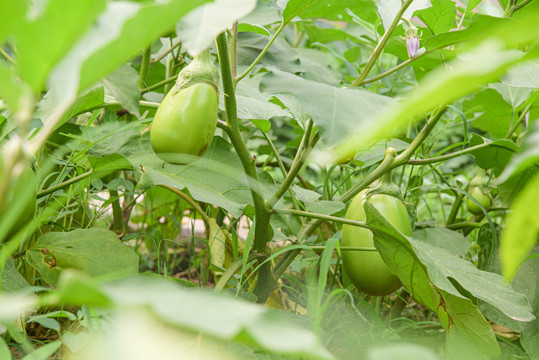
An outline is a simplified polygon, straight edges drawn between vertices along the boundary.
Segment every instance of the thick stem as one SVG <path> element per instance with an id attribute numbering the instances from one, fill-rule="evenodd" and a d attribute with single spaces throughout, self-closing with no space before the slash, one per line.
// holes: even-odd
<path id="1" fill-rule="evenodd" d="M 266 254 L 267 244 L 269 240 L 269 227 L 270 215 L 264 199 L 262 193 L 256 170 L 255 162 L 247 150 L 239 129 L 235 93 L 235 87 L 230 63 L 227 38 L 224 32 L 218 36 L 216 41 L 218 50 L 225 103 L 225 111 L 228 125 L 230 130 L 228 134 L 237 153 L 244 169 L 248 180 L 255 210 L 255 232 L 252 250 L 255 254 Z M 260 302 L 265 301 L 267 297 L 272 290 L 274 285 L 274 281 L 271 272 L 271 264 L 267 262 L 260 267 L 258 280 L 254 292 L 257 296 Z M 259 260 L 260 264 L 264 260 Z"/>
<path id="2" fill-rule="evenodd" d="M 149 71 L 149 67 L 151 52 L 151 44 L 144 48 L 140 69 L 138 83 L 139 89 L 142 89 L 146 87 L 146 83 L 147 77 Z"/>
<path id="3" fill-rule="evenodd" d="M 411 4 L 413 0 L 406 0 L 402 5 L 395 17 L 392 23 L 385 33 L 380 41 L 377 45 L 367 62 L 363 70 L 357 79 L 353 82 L 351 86 L 353 87 L 357 86 L 363 82 L 381 54 L 383 49 L 387 43 L 390 37 L 398 25 L 400 21 L 402 16 L 406 10 Z"/>

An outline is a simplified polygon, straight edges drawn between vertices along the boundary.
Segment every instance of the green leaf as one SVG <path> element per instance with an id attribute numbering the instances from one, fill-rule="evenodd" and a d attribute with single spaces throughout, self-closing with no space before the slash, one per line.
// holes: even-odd
<path id="1" fill-rule="evenodd" d="M 25 105 L 24 103 L 28 98 L 31 92 L 28 86 L 23 82 L 17 79 L 14 68 L 10 68 L 4 63 L 0 62 L 0 95 L 13 112 L 15 112 Z"/>
<path id="2" fill-rule="evenodd" d="M 517 152 L 511 159 L 506 169 L 500 177 L 499 181 L 503 182 L 510 178 L 520 174 L 528 169 L 539 166 L 539 122 L 537 121 L 532 123 L 523 140 L 520 151 Z"/>
<path id="3" fill-rule="evenodd" d="M 393 360 L 397 359 L 402 360 L 439 360 L 440 358 L 432 351 L 420 345 L 411 343 L 404 343 L 400 344 L 389 344 L 372 348 L 368 351 L 369 356 L 368 360 Z"/>
<path id="4" fill-rule="evenodd" d="M 138 74 L 131 66 L 125 65 L 110 74 L 102 80 L 106 87 L 110 90 L 112 94 L 125 109 L 135 116 L 140 117 L 139 110 L 140 91 L 138 85 Z"/>
<path id="5" fill-rule="evenodd" d="M 426 50 L 441 48 L 450 45 L 473 40 L 479 37 L 491 28 L 502 25 L 502 24 L 511 22 L 511 20 L 502 18 L 479 14 L 476 14 L 473 18 L 471 24 L 465 29 L 456 31 L 452 31 L 436 35 L 428 38 L 424 43 Z"/>
<path id="6" fill-rule="evenodd" d="M 3 337 L 0 337 L 0 359 L 11 360 L 13 359 L 12 354 L 10 350 Z"/>
<path id="7" fill-rule="evenodd" d="M 58 301 L 64 304 L 106 307 L 111 305 L 111 301 L 99 286 L 96 281 L 85 272 L 73 269 L 65 269 L 61 274 L 58 283 L 57 292 L 52 295 L 57 297 Z"/>
<path id="8" fill-rule="evenodd" d="M 43 234 L 26 253 L 26 259 L 40 274 L 44 280 L 52 286 L 56 286 L 60 273 L 65 269 L 76 269 L 84 272 L 91 276 L 116 275 L 128 276 L 138 273 L 138 255 L 133 250 L 122 243 L 116 234 L 108 230 L 97 228 L 92 228 L 87 230 L 80 229 L 70 232 L 61 233 L 57 232 L 51 232 Z"/>
<path id="9" fill-rule="evenodd" d="M 526 257 L 537 241 L 537 237 L 539 233 L 539 218 L 537 215 L 537 204 L 539 200 L 539 174 L 536 174 L 527 184 L 515 199 L 511 207 L 512 211 L 509 216 L 500 240 L 500 259 L 502 267 L 502 274 L 507 279 L 512 279 L 522 260 Z"/>
<path id="10" fill-rule="evenodd" d="M 489 87 L 496 90 L 503 98 L 506 102 L 512 106 L 512 108 L 516 110 L 519 106 L 529 99 L 533 89 L 524 87 L 519 87 L 508 85 L 502 82 L 497 83 L 489 84 Z"/>
<path id="11" fill-rule="evenodd" d="M 174 165 L 163 162 L 154 152 L 151 146 L 148 132 L 140 129 L 146 125 L 143 121 L 126 123 L 114 123 L 108 124 L 93 132 L 88 132 L 89 141 L 96 144 L 90 149 L 90 155 L 94 157 L 101 157 L 114 154 L 115 161 L 118 160 L 118 166 L 125 166 L 122 157 L 128 160 L 134 169 L 138 184 L 142 188 L 148 188 L 158 185 L 165 185 L 181 190 L 188 188 L 191 196 L 198 201 L 206 202 L 222 207 L 236 217 L 240 217 L 246 206 L 252 203 L 249 184 L 237 155 L 233 152 L 229 143 L 220 137 L 215 137 L 207 152 L 199 159 L 187 165 Z M 266 197 L 273 195 L 276 189 L 272 179 L 264 171 L 259 171 L 259 179 L 262 184 L 262 189 Z"/>
<path id="12" fill-rule="evenodd" d="M 529 321 L 533 319 L 527 298 L 516 292 L 498 275 L 477 270 L 472 264 L 453 255 L 441 248 L 406 237 L 393 228 L 377 211 L 371 204 L 365 203 L 367 224 L 375 228 L 374 242 L 388 268 L 399 277 L 403 283 L 412 293 L 415 298 L 436 312 L 448 335 L 447 348 L 448 359 L 462 358 L 462 353 L 473 354 L 474 358 L 487 359 L 497 355 L 499 351 L 493 331 L 477 307 L 469 299 L 462 295 L 452 282 L 453 280 L 470 294 L 489 302 L 514 319 Z M 429 288 L 429 283 L 435 286 Z"/>
<path id="13" fill-rule="evenodd" d="M 450 0 L 431 0 L 432 7 L 416 11 L 414 14 L 425 23 L 426 26 L 430 29 L 433 34 L 439 34 L 450 30 L 456 27 L 456 3 Z"/>
<path id="14" fill-rule="evenodd" d="M 495 89 L 487 89 L 478 93 L 471 99 L 465 101 L 463 105 L 464 111 L 467 115 L 468 119 L 472 119 L 474 127 L 490 133 L 496 138 L 503 138 L 509 130 L 511 123 L 513 113 L 513 109 L 511 105 L 504 101 L 503 97 Z"/>
<path id="15" fill-rule="evenodd" d="M 534 321 L 523 325 L 520 342 L 531 358 L 535 359 L 539 353 L 539 341 L 536 340 L 539 338 L 539 275 L 539 258 L 536 251 L 535 257 L 529 258 L 520 266 L 512 282 L 514 288 L 527 296 L 531 303 L 534 311 L 533 312 L 536 317 Z"/>
<path id="16" fill-rule="evenodd" d="M 460 360 L 465 358 L 483 360 L 488 360 L 500 355 L 500 350 L 494 333 L 490 325 L 485 319 L 477 307 L 468 299 L 456 296 L 442 291 L 445 305 L 445 310 L 452 320 L 446 332 L 447 334 L 445 360 Z"/>
<path id="17" fill-rule="evenodd" d="M 461 233 L 447 229 L 443 227 L 436 227 L 432 228 L 426 228 L 415 230 L 412 237 L 419 242 L 427 243 L 433 246 L 443 248 L 453 255 L 458 256 L 462 256 L 466 255 L 470 248 L 470 244 L 466 238 Z"/>
<path id="18" fill-rule="evenodd" d="M 349 134 L 354 133 L 360 128 L 372 124 L 372 119 L 377 116 L 381 109 L 394 104 L 394 100 L 388 97 L 375 94 L 367 90 L 354 88 L 346 89 L 309 80 L 288 73 L 277 71 L 273 71 L 265 75 L 261 83 L 261 90 L 273 94 L 288 92 L 294 95 L 302 106 L 311 116 L 315 123 L 321 130 L 322 138 L 329 145 L 336 144 Z"/>
<path id="19" fill-rule="evenodd" d="M 516 87 L 531 88 L 539 88 L 539 60 L 532 60 L 518 65 L 510 70 L 501 78 L 501 82 L 507 85 Z"/>
<path id="20" fill-rule="evenodd" d="M 28 0 L 21 0 L 17 1 L 4 1 L 0 2 L 0 44 L 3 44 L 8 36 L 15 34 L 24 23 L 24 18 L 26 14 L 28 5 Z"/>
<path id="21" fill-rule="evenodd" d="M 354 135 L 349 136 L 346 141 L 320 160 L 326 161 L 343 159 L 352 156 L 358 147 L 367 146 L 372 142 L 388 136 L 395 129 L 399 129 L 417 119 L 424 118 L 425 114 L 441 105 L 448 104 L 472 92 L 477 91 L 478 86 L 494 81 L 502 73 L 510 67 L 526 59 L 525 54 L 511 49 L 520 44 L 524 44 L 535 39 L 532 34 L 539 32 L 539 13 L 532 13 L 520 21 L 513 21 L 509 24 L 495 27 L 483 33 L 481 38 L 486 39 L 478 43 L 471 50 L 449 63 L 453 71 L 447 71 L 445 66 L 431 72 L 423 78 L 416 89 L 407 95 L 405 99 L 369 121 L 368 125 L 358 126 Z M 538 56 L 534 52 L 527 57 Z"/>
<path id="22" fill-rule="evenodd" d="M 475 157 L 477 165 L 484 169 L 493 169 L 496 176 L 499 176 L 506 167 L 514 153 L 518 151 L 518 146 L 513 141 L 504 139 L 498 139 L 493 141 L 482 137 L 476 134 L 472 134 L 472 137 L 470 141 L 470 146 L 474 146 L 487 143 L 489 147 L 469 152 Z"/>
<path id="23" fill-rule="evenodd" d="M 51 342 L 38 348 L 29 354 L 23 357 L 22 360 L 46 360 L 50 358 L 59 348 L 62 344 L 62 341 L 58 340 L 58 341 Z"/>
<path id="24" fill-rule="evenodd" d="M 256 0 L 216 0 L 216 1 L 202 6 L 192 11 L 179 22 L 176 27 L 177 34 L 182 38 L 182 43 L 191 55 L 195 56 L 210 47 L 217 36 L 224 31 L 231 28 L 234 23 L 251 12 L 256 7 Z"/>
<path id="25" fill-rule="evenodd" d="M 363 21 L 373 23 L 379 23 L 379 18 L 375 2 L 370 0 L 362 0 L 346 1 L 341 0 L 337 1 L 320 1 L 314 2 L 310 1 L 311 5 L 307 8 L 303 8 L 303 9 L 299 16 L 304 19 L 323 18 L 321 19 L 328 20 L 352 22 L 355 17 L 360 17 Z"/>
<path id="26" fill-rule="evenodd" d="M 50 71 L 64 56 L 75 43 L 93 24 L 97 15 L 105 8 L 106 0 L 82 0 L 78 1 L 64 0 L 51 0 L 46 3 L 45 9 L 34 18 L 24 24 L 17 33 L 16 38 L 18 53 L 18 66 L 21 78 L 30 85 L 35 94 L 40 92 Z"/>
<path id="27" fill-rule="evenodd" d="M 290 321 L 283 312 L 273 310 L 227 296 L 221 293 L 179 287 L 169 281 L 146 277 L 139 277 L 107 285 L 105 288 L 110 297 L 118 304 L 125 306 L 147 308 L 163 322 L 175 327 L 227 341 L 236 340 L 254 344 L 268 351 L 306 358 L 321 359 L 333 359 L 332 355 L 325 350 L 312 332 Z"/>
<path id="28" fill-rule="evenodd" d="M 19 272 L 15 267 L 13 258 L 10 255 L 6 260 L 6 262 L 2 274 L 1 283 L 2 281 L 1 291 L 14 293 L 22 290 L 30 286 L 26 280 Z"/>
<path id="29" fill-rule="evenodd" d="M 289 0 L 286 4 L 286 6 L 283 12 L 283 21 L 285 24 L 291 21 L 292 19 L 300 14 L 307 9 L 320 2 L 320 0 Z"/>
<path id="30" fill-rule="evenodd" d="M 60 121 L 56 125 L 55 129 L 57 129 L 67 122 L 71 118 L 91 110 L 104 104 L 104 89 L 101 85 L 89 89 L 75 99 L 71 105 L 63 115 Z M 35 117 L 41 120 L 46 125 L 49 118 L 54 116 L 54 113 L 58 111 L 60 104 L 54 90 L 48 91 L 38 104 L 38 108 L 34 114 Z"/>
<path id="31" fill-rule="evenodd" d="M 177 21 L 190 11 L 209 0 L 195 0 L 189 1 L 174 0 L 166 2 L 146 3 L 141 4 L 133 2 L 109 2 L 106 8 L 97 18 L 94 25 L 76 44 L 70 52 L 53 71 L 50 78 L 50 86 L 56 89 L 59 99 L 69 98 L 75 94 L 86 89 L 103 77 L 107 75 L 124 63 L 140 53 L 141 49 L 164 33 L 169 32 Z"/>

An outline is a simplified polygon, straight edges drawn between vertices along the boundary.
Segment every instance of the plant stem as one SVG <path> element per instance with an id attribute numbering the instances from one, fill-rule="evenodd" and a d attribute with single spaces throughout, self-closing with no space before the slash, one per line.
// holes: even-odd
<path id="1" fill-rule="evenodd" d="M 455 198 L 454 202 L 447 219 L 446 222 L 446 227 L 447 227 L 451 226 L 454 222 L 458 213 L 459 210 L 462 203 L 462 201 L 465 196 L 464 194 L 460 193 L 458 193 L 458 194 Z"/>
<path id="2" fill-rule="evenodd" d="M 340 249 L 342 251 L 377 251 L 379 250 L 373 247 L 363 247 L 345 246 L 341 246 Z M 313 250 L 325 250 L 326 246 L 311 246 L 309 247 Z M 336 251 L 337 249 L 335 248 L 334 250 Z"/>
<path id="3" fill-rule="evenodd" d="M 307 128 L 302 141 L 304 140 L 306 144 L 305 147 L 305 151 L 300 153 L 301 150 L 299 148 L 290 170 L 287 175 L 285 179 L 273 196 L 267 201 L 267 205 L 270 210 L 290 187 L 296 176 L 302 167 L 306 159 L 313 147 L 309 138 L 311 133 L 313 124 L 312 120 L 310 120 L 308 128 Z M 314 143 L 319 139 L 318 132 L 313 139 Z"/>
<path id="4" fill-rule="evenodd" d="M 282 22 L 278 28 L 264 48 L 257 57 L 247 69 L 240 75 L 235 78 L 235 82 L 237 83 L 247 75 L 249 74 L 249 73 L 263 57 L 266 53 L 277 37 L 279 35 L 286 25 L 286 23 Z"/>
<path id="5" fill-rule="evenodd" d="M 232 78 L 236 79 L 237 65 L 237 49 L 238 27 L 238 21 L 236 21 L 233 25 L 231 33 L 230 46 L 230 56 L 232 72 Z"/>
<path id="6" fill-rule="evenodd" d="M 461 156 L 467 154 L 471 152 L 490 147 L 491 146 L 496 146 L 492 143 L 485 143 L 477 145 L 455 152 L 435 157 L 426 159 L 411 159 L 406 161 L 406 165 L 423 165 L 435 163 L 440 162 Z"/>
<path id="7" fill-rule="evenodd" d="M 430 133 L 445 111 L 448 106 L 442 106 L 434 112 L 428 122 L 412 142 L 399 156 L 395 157 L 391 151 L 387 151 L 381 164 L 364 178 L 361 182 L 352 188 L 340 197 L 337 201 L 348 202 L 358 193 L 374 182 L 376 180 L 399 165 L 405 164 Z M 281 276 L 301 250 L 299 249 L 294 249 L 285 254 L 274 267 L 273 272 L 276 279 Z M 320 225 L 325 220 L 315 219 L 307 224 L 298 238 L 299 243 L 304 242 Z"/>
<path id="8" fill-rule="evenodd" d="M 446 228 L 453 230 L 456 230 L 464 228 L 479 228 L 483 225 L 481 223 L 475 222 L 460 222 L 458 223 L 454 223 L 446 225 Z"/>
<path id="9" fill-rule="evenodd" d="M 375 48 L 363 70 L 359 76 L 351 85 L 353 87 L 357 86 L 363 82 L 374 65 L 388 41 L 392 33 L 393 33 L 401 19 L 402 16 L 406 10 L 411 4 L 413 0 L 406 0 L 402 5 L 392 22 L 390 26 L 384 34 L 382 38 Z"/>
<path id="10" fill-rule="evenodd" d="M 365 223 L 365 222 L 347 219 L 334 216 L 316 213 L 306 211 L 290 209 L 273 209 L 272 211 L 275 213 L 284 214 L 288 214 L 301 216 L 309 218 L 324 220 L 329 221 L 356 226 L 368 229 L 373 230 L 370 226 Z"/>
<path id="11" fill-rule="evenodd" d="M 74 177 L 61 183 L 51 187 L 36 194 L 38 199 L 42 197 L 50 194 L 65 187 L 69 186 L 92 175 L 95 172 L 92 170 L 89 171 Z"/>
<path id="12" fill-rule="evenodd" d="M 149 71 L 149 66 L 151 51 L 151 44 L 144 48 L 141 64 L 139 75 L 138 83 L 139 89 L 143 89 L 146 85 L 147 76 Z"/>
<path id="13" fill-rule="evenodd" d="M 12 65 L 16 65 L 16 63 L 7 53 L 4 49 L 0 47 L 0 54 L 6 58 L 6 60 L 8 60 Z"/>
<path id="14" fill-rule="evenodd" d="M 142 95 L 143 93 L 149 92 L 158 88 L 162 86 L 173 82 L 177 79 L 178 75 L 173 75 L 175 76 L 171 76 L 171 77 L 161 81 L 144 88 L 140 89 Z"/>
<path id="15" fill-rule="evenodd" d="M 263 132 L 263 136 L 264 136 L 272 151 L 276 159 L 278 165 L 282 173 L 284 178 L 286 179 L 287 175 L 287 171 L 282 161 L 274 144 L 271 139 L 267 134 Z M 287 191 L 289 191 L 294 208 L 298 209 L 300 208 L 294 192 L 290 186 Z"/>
<path id="16" fill-rule="evenodd" d="M 521 113 L 518 119 L 517 120 L 509 130 L 507 134 L 505 135 L 504 139 L 510 139 L 513 134 L 525 119 L 526 115 L 530 110 L 532 106 L 532 104 L 529 104 Z"/>
<path id="17" fill-rule="evenodd" d="M 167 55 L 171 52 L 177 47 L 181 45 L 182 41 L 180 40 L 174 44 L 166 51 L 158 57 L 150 62 L 152 64 L 158 63 L 160 61 Z"/>
<path id="18" fill-rule="evenodd" d="M 115 198 L 112 202 L 113 218 L 112 229 L 116 234 L 120 235 L 124 233 L 123 215 L 123 211 L 120 203 L 120 199 L 119 194 L 117 190 L 109 190 L 109 194 L 111 198 Z"/>
<path id="19" fill-rule="evenodd" d="M 218 36 L 216 41 L 218 50 L 225 103 L 225 111 L 227 120 L 230 130 L 228 134 L 241 162 L 247 177 L 252 197 L 255 210 L 255 232 L 252 249 L 255 254 L 265 255 L 267 251 L 267 243 L 269 240 L 269 228 L 270 214 L 263 197 L 256 169 L 256 165 L 254 160 L 247 150 L 239 129 L 235 93 L 235 85 L 232 76 L 226 33 L 223 32 Z M 264 302 L 272 291 L 274 284 L 270 262 L 258 261 L 262 264 L 259 270 L 259 274 L 257 283 L 254 292 L 260 302 Z"/>
<path id="20" fill-rule="evenodd" d="M 406 60 L 392 68 L 381 74 L 375 76 L 371 78 L 365 80 L 361 82 L 361 83 L 357 85 L 360 86 L 373 82 L 377 81 L 392 74 L 393 73 L 406 66 L 412 62 L 438 49 L 433 49 L 433 50 L 422 52 L 424 53 L 419 54 L 412 58 Z"/>
<path id="21" fill-rule="evenodd" d="M 196 201 L 189 196 L 184 192 L 178 189 L 164 185 L 159 185 L 162 187 L 174 193 L 191 205 L 202 217 L 202 218 L 205 223 L 206 226 L 209 230 L 209 218 L 205 212 Z"/>

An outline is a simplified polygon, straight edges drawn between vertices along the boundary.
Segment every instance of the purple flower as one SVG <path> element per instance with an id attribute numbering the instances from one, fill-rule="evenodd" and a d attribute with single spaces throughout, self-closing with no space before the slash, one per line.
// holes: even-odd
<path id="1" fill-rule="evenodd" d="M 413 58 L 417 54 L 419 47 L 419 40 L 416 34 L 412 36 L 406 38 L 406 46 L 409 57 L 409 58 Z"/>

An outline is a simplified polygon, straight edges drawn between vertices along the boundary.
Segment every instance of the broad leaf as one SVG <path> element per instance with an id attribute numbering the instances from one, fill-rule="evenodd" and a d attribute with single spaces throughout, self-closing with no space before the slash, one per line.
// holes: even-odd
<path id="1" fill-rule="evenodd" d="M 133 279 L 111 284 L 105 287 L 106 294 L 117 303 L 131 307 L 136 306 L 150 309 L 160 320 L 175 327 L 197 333 L 202 333 L 218 339 L 247 341 L 269 351 L 318 359 L 330 359 L 334 357 L 324 349 L 313 333 L 297 325 L 285 317 L 283 313 L 226 296 L 221 293 L 182 288 L 168 281 L 140 277 Z"/>
<path id="2" fill-rule="evenodd" d="M 140 118 L 139 109 L 140 91 L 138 85 L 138 73 L 131 67 L 127 65 L 124 65 L 112 73 L 102 80 L 105 85 L 122 106 L 132 114 Z"/>
<path id="3" fill-rule="evenodd" d="M 45 281 L 54 287 L 63 269 L 75 269 L 80 270 L 92 276 L 100 276 L 109 274 L 126 276 L 138 273 L 138 255 L 130 248 L 126 246 L 120 241 L 115 233 L 105 229 L 93 228 L 86 230 L 81 229 L 66 233 L 54 232 L 46 233 L 39 238 L 26 253 L 26 259 L 40 274 Z"/>
<path id="4" fill-rule="evenodd" d="M 1 292 L 15 292 L 20 291 L 30 286 L 24 277 L 23 277 L 15 267 L 13 257 L 9 256 L 6 261 L 2 274 L 1 283 Z"/>
<path id="5" fill-rule="evenodd" d="M 19 30 L 16 37 L 16 41 L 19 55 L 18 66 L 22 79 L 31 86 L 32 90 L 36 93 L 40 92 L 50 71 L 68 52 L 75 43 L 91 26 L 100 12 L 104 9 L 106 4 L 106 0 L 82 0 L 78 1 L 64 0 L 51 0 L 46 3 L 45 9 L 34 18 L 28 21 Z"/>
<path id="6" fill-rule="evenodd" d="M 484 144 L 490 144 L 487 148 L 472 151 L 471 154 L 475 157 L 477 165 L 484 169 L 493 169 L 495 175 L 499 176 L 508 164 L 510 159 L 518 150 L 518 146 L 513 141 L 504 139 L 497 139 L 493 141 L 482 137 L 476 134 L 472 134 L 472 137 L 470 141 L 470 146 L 474 146 Z"/>
<path id="7" fill-rule="evenodd" d="M 195 56 L 211 46 L 215 38 L 224 31 L 231 28 L 234 23 L 251 12 L 255 8 L 256 0 L 217 0 L 212 3 L 204 5 L 191 12 L 186 16 L 177 24 L 176 29 L 179 36 L 182 40 L 183 44 L 191 55 Z"/>
<path id="8" fill-rule="evenodd" d="M 294 75 L 278 71 L 273 71 L 265 76 L 261 83 L 261 88 L 264 92 L 275 94 L 286 92 L 293 94 L 301 105 L 311 116 L 316 124 L 322 130 L 322 139 L 329 145 L 336 144 L 349 134 L 357 132 L 360 128 L 372 125 L 372 120 L 377 117 L 381 109 L 394 104 L 394 100 L 388 97 L 378 95 L 363 89 L 344 89 L 304 79 Z"/>
<path id="9" fill-rule="evenodd" d="M 448 104 L 474 91 L 481 85 L 491 82 L 511 66 L 528 59 L 524 53 L 512 50 L 515 46 L 535 40 L 534 34 L 539 33 L 539 13 L 531 13 L 521 21 L 516 21 L 485 31 L 481 36 L 489 39 L 477 43 L 471 50 L 449 63 L 452 69 L 451 73 L 446 71 L 445 67 L 432 71 L 424 77 L 417 88 L 413 91 L 401 102 L 392 106 L 388 110 L 372 119 L 369 123 L 358 126 L 355 133 L 322 160 L 327 161 L 331 159 L 342 159 L 353 155 L 358 147 L 367 146 L 372 142 L 385 137 L 395 129 L 402 128 L 405 124 L 424 117 L 426 113 L 433 110 L 441 105 Z M 527 57 L 538 56 L 535 52 L 531 52 Z"/>

